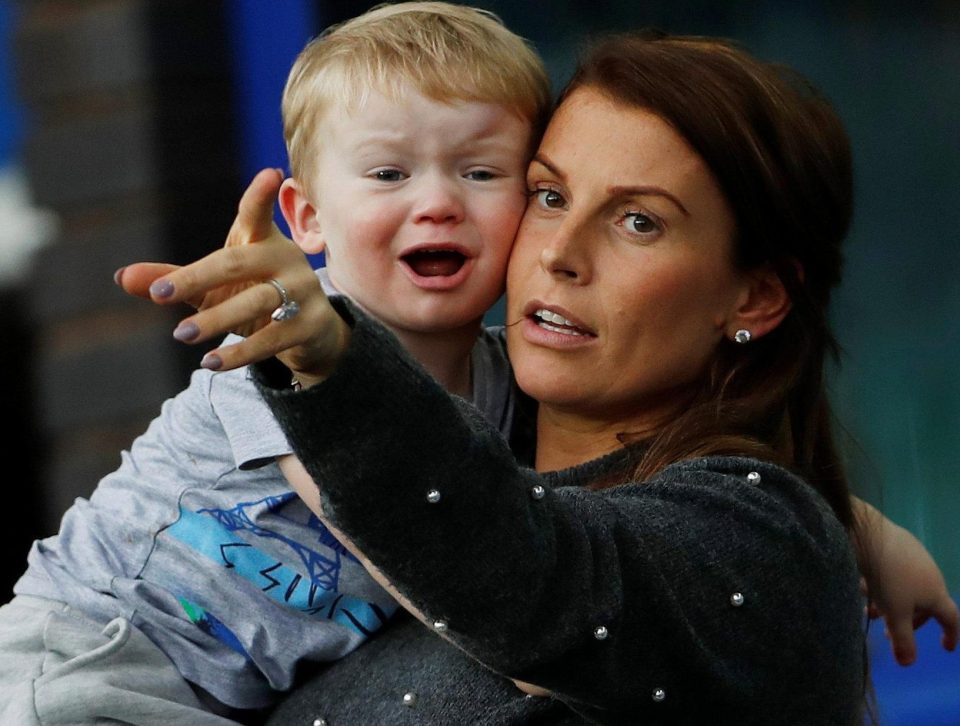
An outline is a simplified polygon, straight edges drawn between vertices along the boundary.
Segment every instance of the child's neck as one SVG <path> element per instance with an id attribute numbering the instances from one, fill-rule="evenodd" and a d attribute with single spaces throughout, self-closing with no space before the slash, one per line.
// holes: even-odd
<path id="1" fill-rule="evenodd" d="M 471 351 L 476 343 L 480 328 L 480 323 L 476 322 L 458 329 L 441 333 L 427 333 L 405 330 L 391 329 L 405 348 L 447 391 L 468 399 L 472 399 L 471 364 Z"/>

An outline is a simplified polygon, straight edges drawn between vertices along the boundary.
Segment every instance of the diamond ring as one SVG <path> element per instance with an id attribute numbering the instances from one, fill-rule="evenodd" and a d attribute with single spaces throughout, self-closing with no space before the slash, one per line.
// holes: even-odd
<path id="1" fill-rule="evenodd" d="M 300 311 L 300 306 L 296 301 L 289 299 L 288 294 L 285 288 L 278 280 L 272 278 L 265 281 L 273 286 L 280 296 L 281 300 L 281 304 L 272 311 L 271 318 L 274 321 L 283 321 L 288 320 L 296 316 Z"/>

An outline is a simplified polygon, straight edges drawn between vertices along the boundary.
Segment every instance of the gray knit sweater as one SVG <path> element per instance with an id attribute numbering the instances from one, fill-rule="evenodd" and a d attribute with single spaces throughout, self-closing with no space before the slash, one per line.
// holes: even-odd
<path id="1" fill-rule="evenodd" d="M 468 403 L 447 394 L 400 347 L 388 332 L 344 301 L 337 309 L 353 328 L 351 345 L 334 374 L 323 384 L 302 392 L 289 391 L 289 374 L 274 360 L 256 366 L 260 389 L 321 492 L 325 514 L 427 618 L 435 632 L 411 622 L 328 668 L 300 706 L 331 724 L 564 723 L 651 724 L 851 724 L 859 720 L 864 690 L 864 646 L 857 569 L 846 533 L 822 499 L 807 484 L 782 468 L 755 459 L 724 457 L 689 460 L 667 467 L 650 481 L 596 491 L 585 484 L 623 475 L 633 463 L 629 448 L 563 472 L 540 474 L 517 464 L 506 443 Z M 497 673 L 549 689 L 555 698 L 525 698 Z M 454 680 L 437 676 L 442 668 L 459 674 Z M 466 657 L 439 641 L 438 635 L 454 643 Z"/>

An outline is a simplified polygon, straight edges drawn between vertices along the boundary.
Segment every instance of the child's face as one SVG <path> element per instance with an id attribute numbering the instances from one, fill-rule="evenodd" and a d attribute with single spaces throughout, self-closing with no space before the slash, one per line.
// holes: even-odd
<path id="1" fill-rule="evenodd" d="M 474 325 L 501 294 L 511 245 L 526 205 L 525 177 L 531 128 L 528 123 L 501 106 L 476 102 L 439 103 L 411 90 L 399 103 L 373 92 L 361 110 L 351 114 L 335 112 L 321 123 L 319 157 L 309 187 L 315 202 L 317 237 L 325 246 L 328 271 L 334 284 L 384 323 L 400 332 L 444 332 Z"/>

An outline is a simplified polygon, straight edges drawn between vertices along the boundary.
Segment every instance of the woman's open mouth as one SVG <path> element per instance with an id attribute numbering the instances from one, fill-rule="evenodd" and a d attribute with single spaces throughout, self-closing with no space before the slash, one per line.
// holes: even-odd
<path id="1" fill-rule="evenodd" d="M 576 336 L 587 336 L 592 334 L 561 315 L 543 308 L 533 311 L 532 317 L 533 321 L 541 328 L 548 331 L 565 335 Z"/>

